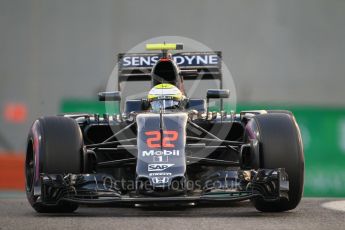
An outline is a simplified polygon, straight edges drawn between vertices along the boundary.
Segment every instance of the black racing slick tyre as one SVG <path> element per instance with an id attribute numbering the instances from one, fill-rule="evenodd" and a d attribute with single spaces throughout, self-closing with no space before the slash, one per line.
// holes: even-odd
<path id="1" fill-rule="evenodd" d="M 25 166 L 26 186 L 26 190 L 27 198 L 32 207 L 38 212 L 43 213 L 67 213 L 75 211 L 78 207 L 77 204 L 62 202 L 47 205 L 42 199 L 41 192 L 42 189 L 40 180 L 40 176 L 42 173 L 49 174 L 57 174 L 72 173 L 77 174 L 82 172 L 83 140 L 81 131 L 76 121 L 70 118 L 59 116 L 41 117 L 33 123 L 28 136 L 26 156 Z"/>
<path id="2" fill-rule="evenodd" d="M 294 117 L 291 112 L 281 112 L 277 111 L 266 114 L 258 115 L 249 121 L 246 127 L 247 135 L 249 139 L 256 139 L 259 143 L 260 149 L 260 153 L 260 168 L 268 169 L 285 168 L 288 175 L 289 183 L 289 190 L 288 195 L 289 199 L 281 198 L 276 201 L 266 201 L 261 198 L 253 199 L 252 202 L 257 210 L 265 212 L 280 212 L 290 210 L 296 208 L 300 201 L 303 193 L 304 179 L 304 161 L 303 146 L 300 131 Z"/>
<path id="3" fill-rule="evenodd" d="M 283 114 L 287 114 L 291 116 L 293 116 L 293 113 L 291 111 L 285 110 L 267 110 L 267 113 L 272 114 L 277 114 L 278 113 Z"/>

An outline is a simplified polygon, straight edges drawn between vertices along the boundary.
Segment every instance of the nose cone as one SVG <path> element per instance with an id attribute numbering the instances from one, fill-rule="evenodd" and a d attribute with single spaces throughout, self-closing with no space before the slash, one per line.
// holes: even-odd
<path id="1" fill-rule="evenodd" d="M 138 114 L 136 118 L 138 129 L 138 138 L 137 142 L 138 146 L 138 152 L 136 172 L 137 176 L 137 182 L 143 184 L 147 183 L 155 191 L 171 190 L 173 181 L 177 180 L 179 181 L 184 178 L 186 171 L 185 146 L 186 142 L 186 135 L 187 113 L 178 112 L 180 113 L 164 114 L 162 119 L 159 114 Z M 178 187 L 176 190 L 181 191 Z M 162 131 L 159 127 L 163 127 Z"/>

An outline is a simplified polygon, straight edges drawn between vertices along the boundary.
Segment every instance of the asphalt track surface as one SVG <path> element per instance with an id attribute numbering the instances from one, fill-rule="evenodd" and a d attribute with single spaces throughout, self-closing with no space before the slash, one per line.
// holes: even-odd
<path id="1" fill-rule="evenodd" d="M 301 229 L 305 230 L 310 229 L 326 229 L 328 230 L 345 229 L 345 212 L 325 208 L 330 201 L 337 201 L 329 204 L 340 202 L 342 200 L 330 199 L 304 198 L 298 208 L 292 211 L 281 213 L 262 213 L 257 211 L 251 206 L 250 202 L 241 202 L 230 204 L 224 204 L 216 207 L 206 206 L 196 207 L 184 209 L 178 208 L 154 208 L 144 209 L 140 208 L 112 207 L 100 208 L 80 207 L 75 214 L 39 214 L 34 212 L 22 194 L 15 196 L 7 196 L 0 195 L 0 229 L 68 229 L 83 230 L 90 229 L 94 230 L 105 229 L 124 229 L 128 230 L 137 229 L 143 230 L 148 229 L 176 229 L 180 230 L 189 229 L 240 229 L 238 230 L 247 229 Z"/>

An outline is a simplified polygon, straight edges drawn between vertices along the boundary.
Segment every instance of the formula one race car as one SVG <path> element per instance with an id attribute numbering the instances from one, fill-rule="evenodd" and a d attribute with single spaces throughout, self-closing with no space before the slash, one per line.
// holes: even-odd
<path id="1" fill-rule="evenodd" d="M 115 115 L 81 114 L 71 114 L 41 117 L 33 123 L 28 136 L 25 167 L 26 181 L 26 190 L 28 201 L 37 212 L 74 212 L 80 204 L 94 205 L 133 205 L 140 206 L 163 205 L 195 205 L 205 202 L 209 203 L 251 200 L 257 210 L 279 212 L 293 209 L 299 204 L 303 192 L 304 176 L 304 157 L 300 132 L 293 114 L 288 111 L 243 111 L 238 114 L 224 111 L 225 101 L 230 95 L 230 91 L 222 88 L 221 52 L 179 52 L 173 53 L 169 51 L 182 49 L 182 44 L 147 44 L 147 49 L 155 52 L 141 53 L 119 54 L 118 91 L 104 92 L 99 93 L 99 100 L 120 106 L 122 111 Z M 207 98 L 189 98 L 185 82 L 197 78 L 220 82 L 218 89 L 210 89 L 205 92 Z M 120 92 L 124 82 L 148 82 L 151 89 L 146 97 L 124 100 Z M 210 99 L 215 102 L 215 106 L 211 106 Z"/>

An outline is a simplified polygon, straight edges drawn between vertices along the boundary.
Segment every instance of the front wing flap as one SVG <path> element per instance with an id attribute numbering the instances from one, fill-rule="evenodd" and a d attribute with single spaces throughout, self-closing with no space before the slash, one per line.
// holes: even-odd
<path id="1" fill-rule="evenodd" d="M 218 178 L 217 183 L 219 186 L 213 187 L 205 183 L 203 188 L 191 192 L 186 190 L 185 194 L 177 196 L 144 196 L 133 191 L 127 194 L 123 194 L 115 187 L 120 183 L 124 186 L 125 182 L 115 182 L 110 176 L 98 174 L 81 174 L 77 175 L 73 174 L 63 175 L 41 175 L 42 189 L 42 193 L 38 200 L 46 205 L 53 205 L 59 202 L 73 202 L 83 204 L 96 204 L 100 205 L 105 204 L 140 204 L 144 203 L 148 204 L 159 203 L 219 202 L 230 201 L 238 201 L 256 198 L 273 201 L 283 198 L 288 200 L 289 183 L 287 174 L 283 168 L 277 169 L 239 170 L 228 171 L 227 178 Z"/>

